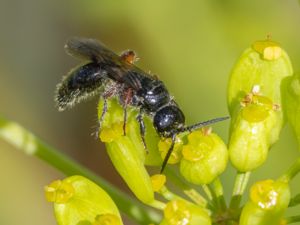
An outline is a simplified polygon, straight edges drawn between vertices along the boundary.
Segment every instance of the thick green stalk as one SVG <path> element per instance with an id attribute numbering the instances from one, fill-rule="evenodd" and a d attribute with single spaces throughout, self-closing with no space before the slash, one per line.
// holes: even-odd
<path id="1" fill-rule="evenodd" d="M 247 185 L 251 172 L 247 172 L 243 173 L 244 172 L 238 172 L 236 176 L 235 182 L 233 190 L 233 192 L 230 204 L 230 208 L 232 209 L 236 209 L 238 208 L 243 194 Z"/>
<path id="2" fill-rule="evenodd" d="M 296 176 L 300 171 L 300 159 L 299 157 L 285 173 L 280 179 L 286 180 L 288 182 Z"/>
<path id="3" fill-rule="evenodd" d="M 93 181 L 103 188 L 112 198 L 123 213 L 139 224 L 143 224 L 158 223 L 160 220 L 160 215 L 153 210 L 144 206 L 140 203 L 115 187 L 102 178 L 97 175 L 60 152 L 56 149 L 48 145 L 34 135 L 18 124 L 12 121 L 10 121 L 0 116 L 0 137 L 21 150 L 28 155 L 35 156 L 51 165 L 61 171 L 67 176 L 76 175 L 81 175 Z"/>
<path id="4" fill-rule="evenodd" d="M 213 182 L 213 187 L 214 187 L 213 189 L 217 199 L 219 206 L 221 210 L 226 210 L 227 206 L 226 207 L 226 202 L 224 197 L 223 186 L 220 179 L 218 178 L 216 178 Z"/>
<path id="5" fill-rule="evenodd" d="M 204 207 L 207 205 L 207 201 L 206 200 L 199 192 L 190 186 L 188 184 L 178 177 L 178 175 L 172 170 L 167 167 L 164 172 L 167 176 L 168 179 L 173 183 L 184 192 L 184 194 L 197 204 Z"/>

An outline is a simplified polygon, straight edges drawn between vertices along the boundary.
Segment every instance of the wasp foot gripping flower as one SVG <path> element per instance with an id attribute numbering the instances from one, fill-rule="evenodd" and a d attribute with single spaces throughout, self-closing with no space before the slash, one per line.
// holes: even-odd
<path id="1" fill-rule="evenodd" d="M 283 113 L 280 107 L 282 104 L 281 89 L 283 85 L 283 79 L 289 76 L 293 73 L 290 61 L 284 50 L 276 43 L 269 40 L 264 41 L 257 41 L 250 48 L 245 51 L 233 69 L 230 78 L 228 86 L 228 106 L 232 118 L 230 132 L 229 152 L 231 161 L 236 168 L 242 172 L 250 171 L 261 165 L 265 161 L 270 146 L 276 142 L 279 136 L 280 131 L 284 122 Z M 250 89 L 253 92 L 249 93 Z"/>
<path id="2" fill-rule="evenodd" d="M 154 194 L 151 183 L 150 177 L 144 165 L 146 156 L 151 154 L 152 160 L 154 161 L 159 157 L 157 149 L 157 158 L 155 150 L 149 149 L 150 153 L 146 154 L 140 134 L 139 126 L 136 120 L 136 113 L 133 112 L 131 108 L 127 107 L 128 117 L 126 125 L 126 135 L 123 134 L 124 116 L 124 110 L 118 103 L 115 98 L 107 102 L 108 111 L 105 115 L 104 119 L 101 124 L 101 130 L 99 136 L 101 140 L 106 143 L 107 151 L 110 158 L 115 168 L 125 181 L 129 187 L 139 200 L 148 204 L 154 201 Z M 99 104 L 99 119 L 101 117 L 103 106 L 103 100 L 101 100 Z"/>
<path id="3" fill-rule="evenodd" d="M 188 142 L 185 146 L 184 144 L 182 152 L 183 157 L 180 163 L 180 172 L 185 179 L 190 182 L 194 184 L 207 184 L 211 182 L 225 170 L 227 164 L 228 158 L 228 154 L 226 146 L 222 140 L 215 134 L 210 132 L 211 130 L 204 129 L 195 131 L 188 135 Z"/>
<path id="4" fill-rule="evenodd" d="M 300 73 L 296 73 L 291 77 L 287 79 L 287 84 L 286 88 L 284 92 L 285 99 L 284 103 L 284 107 L 287 117 L 287 118 L 293 129 L 296 135 L 299 147 L 300 147 L 300 95 Z"/>
<path id="5" fill-rule="evenodd" d="M 290 192 L 288 183 L 284 181 L 280 180 L 275 181 L 271 180 L 266 180 L 257 182 L 251 187 L 250 194 L 250 201 L 246 203 L 242 211 L 240 219 L 240 225 L 265 225 L 269 224 L 276 225 L 281 225 L 283 215 L 288 206 L 290 199 Z"/>
<path id="6" fill-rule="evenodd" d="M 45 194 L 48 201 L 54 203 L 54 210 L 57 222 L 60 225 L 121 225 L 123 224 L 118 210 L 113 201 L 105 191 L 91 181 L 81 176 L 72 176 L 62 180 L 57 180 L 45 187 Z"/>
<path id="7" fill-rule="evenodd" d="M 211 220 L 207 212 L 202 208 L 192 204 L 190 204 L 184 201 L 180 200 L 174 200 L 169 202 L 166 206 L 164 210 L 164 217 L 160 225 L 209 225 L 211 224 Z"/>

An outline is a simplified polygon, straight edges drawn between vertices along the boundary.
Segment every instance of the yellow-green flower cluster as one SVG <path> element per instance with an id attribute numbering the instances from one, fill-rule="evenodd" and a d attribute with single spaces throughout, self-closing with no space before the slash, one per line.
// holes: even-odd
<path id="1" fill-rule="evenodd" d="M 244 52 L 235 66 L 231 74 L 228 87 L 228 100 L 229 110 L 232 118 L 230 130 L 229 153 L 230 159 L 232 163 L 239 171 L 243 172 L 250 171 L 260 166 L 266 159 L 270 147 L 278 139 L 280 131 L 284 122 L 284 115 L 281 108 L 282 102 L 281 90 L 283 85 L 283 80 L 293 73 L 291 64 L 287 55 L 281 47 L 276 43 L 269 40 L 264 41 L 257 41 L 252 46 Z"/>
<path id="2" fill-rule="evenodd" d="M 245 51 L 236 64 L 231 74 L 228 87 L 228 106 L 231 117 L 230 134 L 228 148 L 221 138 L 209 128 L 205 128 L 193 131 L 188 134 L 182 133 L 177 135 L 174 146 L 167 164 L 179 164 L 179 169 L 178 174 L 169 171 L 171 181 L 180 186 L 182 193 L 190 199 L 186 199 L 167 188 L 167 176 L 163 174 L 156 174 L 150 177 L 145 165 L 161 166 L 163 160 L 172 146 L 172 140 L 168 138 L 160 138 L 148 117 L 143 117 L 146 124 L 146 149 L 141 137 L 140 126 L 137 120 L 137 109 L 130 106 L 127 107 L 127 121 L 124 121 L 124 109 L 116 98 L 109 99 L 106 103 L 108 111 L 103 118 L 99 135 L 100 140 L 106 144 L 108 154 L 115 168 L 138 199 L 144 203 L 162 211 L 164 215 L 159 225 L 191 225 L 228 224 L 253 225 L 276 224 L 280 225 L 284 223 L 283 216 L 290 202 L 289 180 L 299 172 L 300 164 L 298 160 L 284 176 L 277 180 L 266 180 L 254 183 L 250 191 L 250 200 L 240 209 L 240 203 L 241 197 L 247 185 L 249 172 L 257 168 L 265 162 L 271 145 L 276 142 L 284 122 L 284 111 L 295 131 L 300 145 L 300 75 L 291 76 L 293 72 L 288 56 L 277 43 L 268 40 L 255 42 L 250 48 Z M 47 201 L 54 202 L 55 215 L 59 225 L 122 225 L 122 221 L 117 208 L 111 199 L 102 189 L 92 182 L 81 176 L 74 176 L 61 180 L 55 181 L 45 188 Z M 229 159 L 238 171 L 238 175 L 230 205 L 227 206 L 223 194 L 223 187 L 218 177 L 225 171 Z M 187 182 L 195 185 L 201 185 L 208 198 L 207 200 Z M 103 116 L 104 100 L 100 99 L 98 110 L 99 121 Z M 188 182 L 178 180 L 179 173 Z M 156 200 L 155 195 L 159 195 L 164 201 Z M 287 100 L 282 101 L 282 92 Z M 126 126 L 126 135 L 123 134 Z"/>

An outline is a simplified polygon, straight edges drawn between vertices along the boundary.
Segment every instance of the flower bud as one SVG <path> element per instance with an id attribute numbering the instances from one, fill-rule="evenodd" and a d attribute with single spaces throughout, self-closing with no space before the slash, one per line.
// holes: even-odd
<path id="1" fill-rule="evenodd" d="M 145 203 L 151 203 L 154 199 L 154 194 L 149 175 L 144 165 L 145 159 L 145 151 L 140 134 L 139 126 L 136 119 L 136 115 L 132 108 L 128 108 L 128 119 L 126 125 L 126 135 L 123 134 L 124 114 L 124 110 L 115 99 L 108 101 L 108 112 L 106 113 L 101 125 L 101 130 L 99 136 L 102 142 L 106 142 L 107 152 L 115 168 L 138 199 Z M 102 99 L 99 104 L 99 117 L 101 116 L 103 105 Z"/>
<path id="2" fill-rule="evenodd" d="M 168 164 L 177 164 L 180 160 L 182 157 L 182 153 L 181 155 L 182 150 L 183 142 L 181 138 L 177 136 L 175 142 L 172 152 L 168 161 Z M 172 142 L 171 138 L 164 138 L 166 139 L 161 139 L 158 144 L 158 148 L 162 159 L 164 159 L 166 156 L 169 150 L 172 143 Z"/>
<path id="3" fill-rule="evenodd" d="M 180 163 L 180 171 L 184 178 L 190 182 L 196 184 L 207 184 L 211 182 L 225 170 L 227 164 L 228 158 L 228 154 L 226 146 L 222 140 L 215 134 L 203 129 L 203 130 L 195 131 L 188 135 L 188 142 L 185 146 L 184 144 L 182 152 L 183 157 Z"/>
<path id="4" fill-rule="evenodd" d="M 250 194 L 250 201 L 247 202 L 242 211 L 240 219 L 240 225 L 262 225 L 269 224 L 276 225 L 276 224 L 280 225 L 282 220 L 283 215 L 288 206 L 290 199 L 290 192 L 289 188 L 288 183 L 280 180 L 276 181 L 270 180 L 265 180 L 256 183 L 251 187 Z"/>
<path id="5" fill-rule="evenodd" d="M 164 218 L 160 225 L 179 225 L 183 224 L 196 225 L 200 224 L 203 225 L 210 225 L 211 223 L 210 217 L 204 209 L 192 204 L 190 204 L 184 201 L 180 200 L 174 200 L 169 202 L 166 206 L 164 210 Z"/>
<path id="6" fill-rule="evenodd" d="M 164 186 L 166 182 L 166 176 L 162 174 L 156 174 L 152 176 L 151 175 L 151 180 L 153 189 L 155 192 L 159 192 Z"/>
<path id="7" fill-rule="evenodd" d="M 261 165 L 265 161 L 270 146 L 276 142 L 279 136 L 280 131 L 284 122 L 283 117 L 283 113 L 280 109 L 282 102 L 281 91 L 283 79 L 292 74 L 292 67 L 289 58 L 283 49 L 276 43 L 269 40 L 264 41 L 257 41 L 251 47 L 245 51 L 233 69 L 230 78 L 228 86 L 228 105 L 232 120 L 230 130 L 229 154 L 232 163 L 239 171 L 244 172 L 252 170 Z"/>
<path id="8" fill-rule="evenodd" d="M 72 224 L 81 225 L 104 225 L 108 224 L 115 225 L 123 225 L 118 209 L 110 197 L 104 190 L 91 181 L 81 176 L 72 176 L 62 180 L 58 180 L 45 187 L 45 193 L 47 200 L 54 203 L 54 209 L 56 220 L 59 225 L 68 225 Z M 106 222 L 110 220 L 110 224 Z"/>
<path id="9" fill-rule="evenodd" d="M 293 129 L 296 135 L 298 143 L 300 150 L 300 122 L 299 118 L 300 112 L 300 73 L 297 73 L 287 79 L 287 87 L 285 91 L 284 92 L 285 99 L 284 104 L 284 109 L 287 116 L 287 118 Z"/>
<path id="10" fill-rule="evenodd" d="M 288 56 L 280 46 L 274 42 L 266 40 L 267 41 L 258 41 L 253 44 L 251 48 L 246 49 L 234 67 L 230 76 L 228 87 L 228 104 L 231 115 L 244 97 L 255 85 L 259 85 L 261 93 L 272 101 L 281 104 L 281 95 L 280 91 L 281 87 L 281 83 L 284 78 L 293 74 L 293 70 Z M 278 57 L 269 57 L 265 58 L 264 52 L 268 47 L 277 48 L 280 53 L 273 53 Z"/>
<path id="11" fill-rule="evenodd" d="M 263 163 L 264 163 L 267 157 L 269 148 L 275 138 L 276 140 L 279 132 L 278 121 L 280 116 L 276 105 L 274 105 L 270 99 L 266 97 L 251 93 L 250 92 L 251 98 L 248 103 L 243 103 L 232 122 L 231 129 L 232 130 L 229 143 L 229 153 L 230 159 L 235 168 L 242 172 L 250 171 L 258 167 Z M 248 99 L 248 94 L 246 98 Z"/>

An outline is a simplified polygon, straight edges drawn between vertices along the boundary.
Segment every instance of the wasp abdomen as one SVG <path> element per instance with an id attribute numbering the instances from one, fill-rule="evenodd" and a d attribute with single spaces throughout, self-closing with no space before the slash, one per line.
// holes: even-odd
<path id="1" fill-rule="evenodd" d="M 57 85 L 56 95 L 55 100 L 59 110 L 62 111 L 73 106 L 76 103 L 78 103 L 90 96 L 96 95 L 100 92 L 103 83 L 107 78 L 106 72 L 101 69 L 99 64 L 92 62 L 76 68 L 70 71 L 68 75 L 63 78 L 62 82 Z"/>

